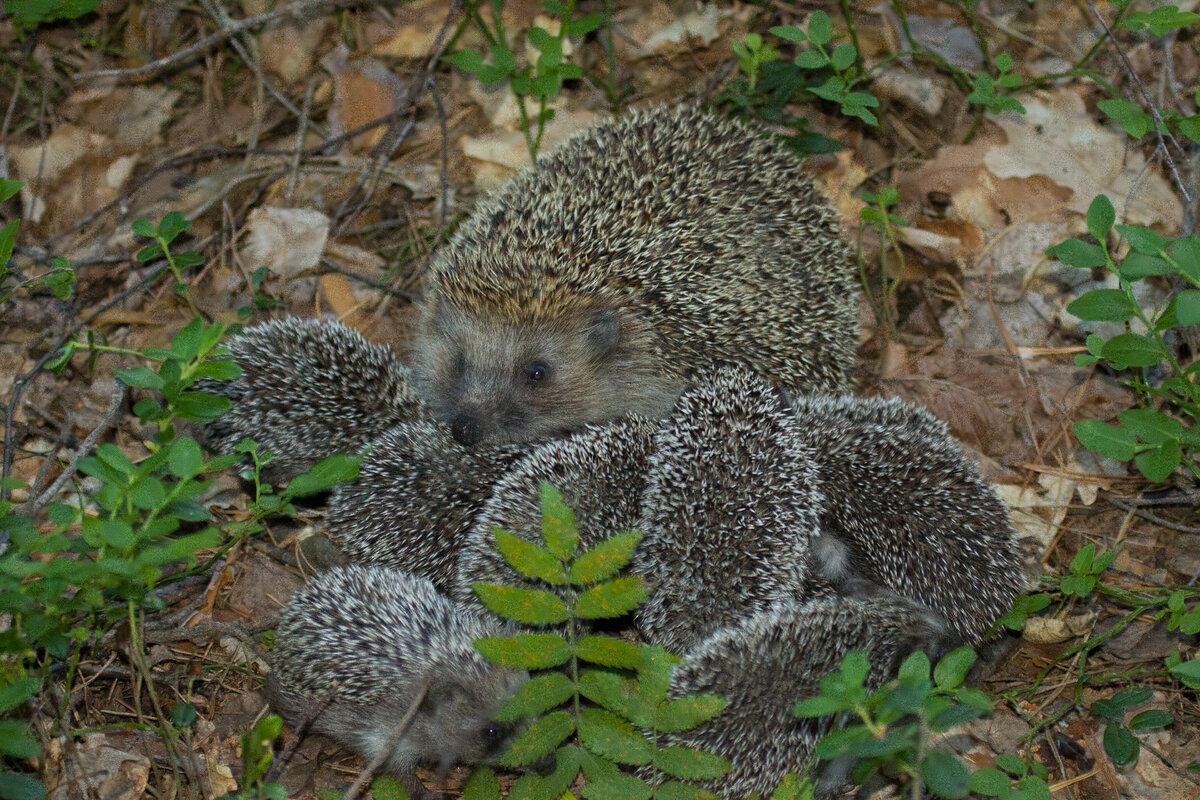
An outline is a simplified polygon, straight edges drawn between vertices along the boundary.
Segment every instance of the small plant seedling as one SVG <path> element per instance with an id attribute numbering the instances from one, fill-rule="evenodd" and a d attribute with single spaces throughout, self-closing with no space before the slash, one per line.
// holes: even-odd
<path id="1" fill-rule="evenodd" d="M 1173 240 L 1143 226 L 1115 224 L 1115 211 L 1108 197 L 1099 194 L 1090 205 L 1085 219 L 1095 243 L 1074 238 L 1048 249 L 1047 254 L 1072 267 L 1084 269 L 1103 268 L 1117 284 L 1117 288 L 1100 288 L 1085 293 L 1068 305 L 1066 310 L 1083 320 L 1126 323 L 1126 332 L 1107 338 L 1092 333 L 1086 340 L 1087 352 L 1076 357 L 1077 366 L 1101 363 L 1119 371 L 1136 370 L 1139 375 L 1124 382 L 1138 393 L 1140 406 L 1118 413 L 1119 427 L 1093 418 L 1075 422 L 1073 428 L 1080 442 L 1090 450 L 1120 461 L 1133 461 L 1139 472 L 1152 481 L 1165 481 L 1181 464 L 1195 477 L 1200 478 L 1196 455 L 1200 447 L 1200 386 L 1194 381 L 1200 360 L 1183 367 L 1163 336 L 1173 328 L 1200 323 L 1200 238 L 1192 235 Z M 1152 276 L 1169 276 L 1181 286 L 1150 312 L 1141 308 L 1133 292 L 1133 285 Z M 1113 232 L 1130 246 L 1124 258 L 1116 260 L 1117 247 L 1108 242 Z M 1165 378 L 1157 379 L 1151 369 L 1165 362 L 1170 370 Z"/>
<path id="2" fill-rule="evenodd" d="M 530 589 L 478 582 L 471 588 L 492 612 L 523 625 L 557 626 L 549 630 L 477 641 L 479 651 L 495 663 L 536 672 L 496 716 L 500 721 L 534 720 L 512 743 L 502 763 L 510 767 L 524 767 L 551 756 L 556 766 L 549 775 L 524 774 L 511 789 L 509 797 L 561 797 L 582 770 L 586 783 L 584 797 L 634 798 L 715 797 L 684 782 L 723 776 L 730 764 L 717 756 L 684 747 L 659 747 L 655 733 L 687 730 L 719 714 L 726 702 L 715 695 L 667 698 L 672 658 L 660 647 L 636 645 L 615 637 L 586 633 L 583 622 L 624 616 L 646 597 L 641 578 L 620 575 L 641 537 L 636 531 L 619 534 L 581 552 L 575 518 L 557 490 L 544 482 L 541 489 L 542 543 L 529 542 L 497 528 L 496 547 L 517 573 L 545 584 L 549 589 Z M 468 798 L 499 798 L 499 785 L 489 770 L 481 769 L 468 782 Z M 649 769 L 653 780 L 621 773 L 620 765 Z"/>

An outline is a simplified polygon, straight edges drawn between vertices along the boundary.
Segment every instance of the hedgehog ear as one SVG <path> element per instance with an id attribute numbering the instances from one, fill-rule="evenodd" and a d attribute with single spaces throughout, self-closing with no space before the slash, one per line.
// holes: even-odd
<path id="1" fill-rule="evenodd" d="M 602 356 L 609 354 L 615 349 L 619 339 L 620 328 L 618 312 L 610 309 L 599 309 L 594 312 L 589 320 L 585 329 L 585 333 L 595 355 Z"/>

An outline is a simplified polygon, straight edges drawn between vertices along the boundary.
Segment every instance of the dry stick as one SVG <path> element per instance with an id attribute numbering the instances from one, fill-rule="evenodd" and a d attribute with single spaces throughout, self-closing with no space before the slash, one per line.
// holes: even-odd
<path id="1" fill-rule="evenodd" d="M 427 675 L 421 683 L 416 696 L 404 715 L 392 730 L 384 747 L 363 770 L 344 796 L 342 800 L 354 800 L 362 790 L 369 779 L 382 765 L 391 754 L 411 722 L 424 699 L 430 684 L 430 679 Z"/>
<path id="2" fill-rule="evenodd" d="M 447 44 L 446 35 L 461 6 L 461 0 L 451 0 L 450 8 L 436 37 L 431 51 L 417 81 L 413 82 L 398 109 L 412 113 L 404 126 L 399 129 L 393 122 L 373 151 L 375 161 L 371 171 L 370 187 L 363 195 L 361 200 L 350 214 L 343 216 L 347 207 L 367 181 L 365 168 L 358 183 L 342 202 L 331 220 L 331 239 L 340 236 L 344 230 L 357 216 L 370 200 L 376 189 L 384 167 L 415 125 L 415 109 L 421 94 L 432 81 L 433 73 Z"/>
<path id="3" fill-rule="evenodd" d="M 1164 135 L 1181 152 L 1186 152 L 1167 128 L 1156 107 L 1129 60 L 1127 55 L 1113 34 L 1108 24 L 1096 7 L 1093 0 L 1087 0 L 1088 5 L 1101 24 L 1121 59 L 1131 79 L 1148 107 L 1155 122 L 1155 133 L 1178 187 L 1183 195 L 1185 201 L 1190 203 L 1193 199 L 1188 192 L 1164 139 Z"/>
<path id="4" fill-rule="evenodd" d="M 74 81 L 79 81 L 107 77 L 139 77 L 146 76 L 183 61 L 240 32 L 285 16 L 291 16 L 298 20 L 304 12 L 317 7 L 328 5 L 347 8 L 367 3 L 362 0 L 296 0 L 270 12 L 238 21 L 229 27 L 202 39 L 186 49 L 136 68 L 86 71 L 73 76 Z"/>
<path id="5" fill-rule="evenodd" d="M 35 500 L 28 501 L 22 508 L 20 514 L 30 518 L 35 516 L 47 505 L 78 469 L 78 462 L 94 448 L 101 435 L 112 426 L 124 400 L 126 385 L 118 378 L 114 378 L 114 384 L 107 410 L 99 423 L 76 450 L 69 463 L 48 489 Z"/>
<path id="6" fill-rule="evenodd" d="M 303 715 L 298 724 L 293 730 L 291 738 L 279 757 L 274 759 L 263 777 L 262 784 L 273 783 L 293 756 L 296 750 L 305 737 L 305 732 L 333 700 L 332 692 L 323 697 Z"/>
<path id="7" fill-rule="evenodd" d="M 30 381 L 38 375 L 49 360 L 56 355 L 60 348 L 84 326 L 97 316 L 153 282 L 169 267 L 164 263 L 140 282 L 124 290 L 100 305 L 83 319 L 73 323 L 66 333 L 62 334 L 29 371 L 17 377 L 6 409 L 2 464 L 0 468 L 0 478 L 7 478 L 10 474 L 12 462 L 12 436 L 13 416 L 22 396 Z M 7 500 L 9 496 L 9 489 L 0 488 L 0 500 Z M 6 534 L 0 537 L 0 541 L 7 541 Z"/>
<path id="8" fill-rule="evenodd" d="M 1167 520 L 1151 512 L 1128 503 L 1118 498 L 1108 497 L 1109 502 L 1122 510 L 1131 511 L 1140 517 L 1157 525 L 1177 532 L 1193 534 L 1200 534 L 1200 527 L 1188 527 Z"/>

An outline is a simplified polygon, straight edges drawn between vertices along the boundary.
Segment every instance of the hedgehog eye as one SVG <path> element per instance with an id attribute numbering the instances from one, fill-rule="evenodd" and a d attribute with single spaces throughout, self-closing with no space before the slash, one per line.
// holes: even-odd
<path id="1" fill-rule="evenodd" d="M 497 744 L 505 737 L 506 731 L 504 727 L 496 725 L 491 725 L 485 730 L 483 734 L 485 741 L 492 745 Z"/>
<path id="2" fill-rule="evenodd" d="M 525 377 L 528 383 L 533 384 L 545 381 L 549 376 L 549 369 L 545 364 L 538 362 L 526 365 L 523 369 Z"/>

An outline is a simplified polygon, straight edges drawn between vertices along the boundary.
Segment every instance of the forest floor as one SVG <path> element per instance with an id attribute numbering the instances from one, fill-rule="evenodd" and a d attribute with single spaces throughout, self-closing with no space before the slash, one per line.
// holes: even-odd
<path id="1" fill-rule="evenodd" d="M 93 430 L 140 463 L 150 434 L 127 402 L 109 416 L 114 370 L 143 363 L 121 351 L 77 352 L 57 376 L 43 366 L 70 337 L 130 352 L 165 346 L 194 315 L 230 324 L 283 315 L 333 314 L 406 359 L 418 277 L 449 226 L 530 157 L 508 83 L 490 87 L 436 56 L 484 43 L 456 0 L 417 0 L 402 5 L 298 0 L 299 16 L 272 15 L 268 2 L 100 2 L 95 13 L 22 31 L 10 17 L 0 22 L 1 168 L 27 188 L 2 208 L 5 219 L 21 219 L 12 268 L 21 279 L 47 272 L 51 256 L 67 258 L 76 273 L 73 295 L 58 300 L 44 286 L 18 292 L 0 306 L 0 394 L 12 420 L 4 435 L 11 475 L 43 488 Z M 1075 362 L 1091 329 L 1064 309 L 1097 276 L 1056 262 L 1044 250 L 1085 232 L 1084 213 L 1095 194 L 1108 194 L 1121 220 L 1177 237 L 1193 232 L 1200 149 L 1185 141 L 1168 165 L 1153 133 L 1134 141 L 1096 106 L 1113 91 L 1138 101 L 1144 85 L 1158 106 L 1194 115 L 1200 63 L 1196 25 L 1158 37 L 1117 30 L 1115 47 L 1087 2 L 984 0 L 977 2 L 692 4 L 657 0 L 614 0 L 612 52 L 603 31 L 568 40 L 567 58 L 585 71 L 560 91 L 540 149 L 620 108 L 695 101 L 731 112 L 748 94 L 733 47 L 755 31 L 789 55 L 789 43 L 766 34 L 773 25 L 806 25 L 813 11 L 827 11 L 837 37 L 846 37 L 845 8 L 872 79 L 858 88 L 878 98 L 876 126 L 811 96 L 786 108 L 805 125 L 806 141 L 841 145 L 807 160 L 841 213 L 876 301 L 863 300 L 856 392 L 904 398 L 932 409 L 998 484 L 1028 545 L 1031 571 L 1062 576 L 1084 546 L 1119 551 L 1100 583 L 1132 592 L 1195 584 L 1200 573 L 1200 529 L 1194 484 L 1180 471 L 1161 484 L 1078 445 L 1071 423 L 1088 418 L 1110 420 L 1137 401 L 1120 372 Z M 120 635 L 85 651 L 65 706 L 71 729 L 87 731 L 69 747 L 51 733 L 58 720 L 43 713 L 41 773 L 53 798 L 84 796 L 64 776 L 87 772 L 103 781 L 107 798 L 187 796 L 185 784 L 215 798 L 238 789 L 241 738 L 263 715 L 261 636 L 308 570 L 297 541 L 321 523 L 318 508 L 299 520 L 270 518 L 267 530 L 225 549 L 208 572 L 171 585 L 141 632 L 153 686 L 145 687 Z M 994 716 L 967 727 L 955 746 L 979 767 L 1026 746 L 1048 768 L 1055 799 L 1199 797 L 1200 706 L 1162 666 L 1171 653 L 1197 658 L 1197 638 L 1169 630 L 1159 608 L 1135 616 L 1109 592 L 1057 598 L 1040 622 L 990 648 L 980 685 L 997 700 Z M 1138 763 L 1119 771 L 1106 754 L 1094 702 L 1133 686 L 1154 690 L 1142 706 L 1169 711 L 1174 724 L 1142 734 Z M 157 221 L 174 210 L 193 222 L 179 242 L 205 259 L 183 273 L 188 301 L 133 255 L 144 242 L 129 229 L 133 219 Z M 280 778 L 296 798 L 352 782 L 362 762 L 315 735 L 301 743 Z M 968 101 L 962 75 L 980 71 L 1010 53 L 1026 114 L 987 112 Z M 176 745 L 195 757 L 175 761 L 134 722 L 155 725 L 151 692 L 162 709 L 189 703 L 198 714 Z M 219 522 L 247 516 L 245 488 L 230 470 L 199 498 Z M 524 33 L 543 12 L 531 0 L 507 0 L 501 14 L 519 60 L 528 57 Z M 892 243 L 860 218 L 865 194 L 897 189 Z M 1197 358 L 1196 339 L 1183 332 L 1175 346 L 1185 362 Z M 600 2 L 580 0 L 575 16 L 604 11 Z M 1151 305 L 1173 288 L 1147 282 Z M 907 36 L 938 58 L 910 56 Z M 1141 505 L 1146 496 L 1184 499 L 1180 504 Z M 880 302 L 880 265 L 893 289 Z M 1101 77 L 1063 73 L 1082 66 Z"/>

